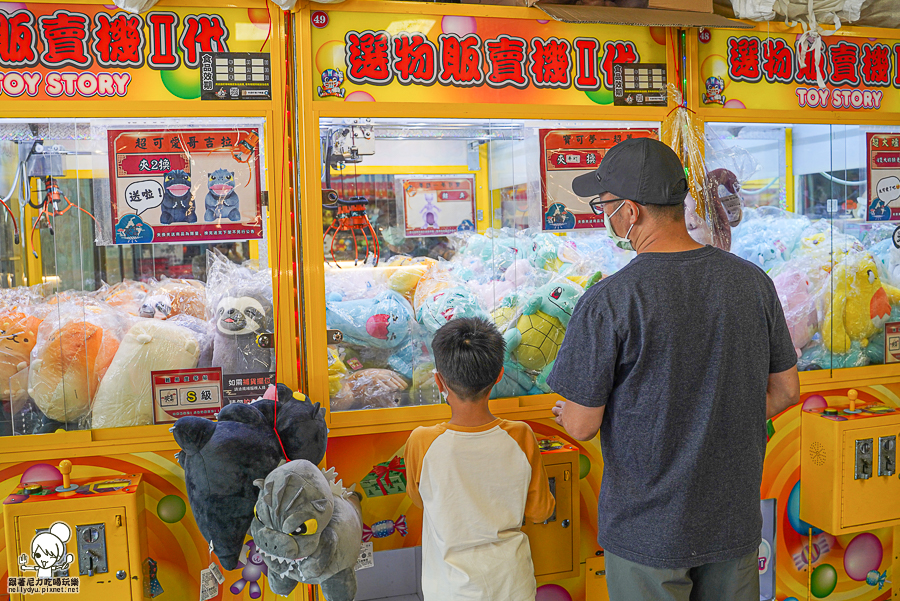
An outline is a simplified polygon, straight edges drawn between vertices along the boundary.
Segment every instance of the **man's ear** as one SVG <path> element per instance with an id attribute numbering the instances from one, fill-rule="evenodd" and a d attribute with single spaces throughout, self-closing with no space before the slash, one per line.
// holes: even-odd
<path id="1" fill-rule="evenodd" d="M 498 384 L 499 384 L 503 377 L 505 368 L 501 366 L 501 370 L 496 381 L 495 380 L 495 385 Z"/>

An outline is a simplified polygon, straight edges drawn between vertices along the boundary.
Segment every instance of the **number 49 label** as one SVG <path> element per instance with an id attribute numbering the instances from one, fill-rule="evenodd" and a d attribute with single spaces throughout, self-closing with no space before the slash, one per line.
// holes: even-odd
<path id="1" fill-rule="evenodd" d="M 311 15 L 311 21 L 313 26 L 320 29 L 328 26 L 329 18 L 326 12 L 322 11 L 314 11 Z"/>

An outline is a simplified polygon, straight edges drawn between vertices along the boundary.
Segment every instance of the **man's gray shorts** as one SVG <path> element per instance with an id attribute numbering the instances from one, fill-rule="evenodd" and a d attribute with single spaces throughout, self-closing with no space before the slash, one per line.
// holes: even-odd
<path id="1" fill-rule="evenodd" d="M 608 552 L 605 553 L 606 578 L 610 601 L 759 601 L 758 552 L 754 551 L 744 557 L 730 561 L 707 564 L 688 569 L 658 569 L 631 562 Z"/>

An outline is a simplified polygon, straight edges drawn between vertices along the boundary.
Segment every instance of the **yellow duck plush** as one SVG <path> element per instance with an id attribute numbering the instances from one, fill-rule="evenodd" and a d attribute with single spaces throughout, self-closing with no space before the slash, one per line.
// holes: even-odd
<path id="1" fill-rule="evenodd" d="M 834 282 L 832 301 L 827 310 L 821 332 L 826 348 L 835 353 L 845 353 L 849 351 L 852 341 L 858 341 L 862 347 L 867 346 L 870 337 L 881 331 L 891 312 L 891 304 L 900 302 L 900 290 L 884 283 L 880 280 L 874 259 L 867 253 L 861 253 L 853 257 L 849 257 L 835 266 L 833 274 Z"/>

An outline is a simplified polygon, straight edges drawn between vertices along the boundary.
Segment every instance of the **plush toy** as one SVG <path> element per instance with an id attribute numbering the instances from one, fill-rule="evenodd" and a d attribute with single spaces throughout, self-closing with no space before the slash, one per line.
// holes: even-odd
<path id="1" fill-rule="evenodd" d="M 721 201 L 716 197 L 711 200 L 715 211 L 715 222 L 713 227 L 701 216 L 697 214 L 696 202 L 692 195 L 688 194 L 685 199 L 685 220 L 688 232 L 695 241 L 704 245 L 711 245 L 726 251 L 731 249 L 732 238 L 729 217 Z"/>
<path id="2" fill-rule="evenodd" d="M 410 323 L 413 317 L 412 309 L 405 297 L 395 291 L 387 290 L 370 299 L 343 301 L 336 297 L 326 301 L 326 323 L 328 328 L 340 330 L 343 334 L 343 341 L 347 343 L 378 348 L 395 348 L 404 342 L 410 334 Z"/>
<path id="3" fill-rule="evenodd" d="M 549 283 L 535 290 L 534 294 L 525 301 L 521 308 L 521 314 L 514 326 L 510 327 L 504 335 L 507 344 L 506 353 L 508 359 L 511 355 L 526 369 L 537 372 L 542 370 L 555 359 L 564 336 L 566 328 L 577 301 L 583 293 L 583 289 L 567 280 Z"/>
<path id="4" fill-rule="evenodd" d="M 464 287 L 458 286 L 442 290 L 426 297 L 417 310 L 416 315 L 417 320 L 423 327 L 427 335 L 432 336 L 436 333 L 438 329 L 451 320 L 456 318 L 471 317 L 478 317 L 489 319 L 488 314 L 483 311 L 479 305 L 477 298 Z"/>
<path id="5" fill-rule="evenodd" d="M 0 311 L 0 400 L 8 401 L 14 396 L 18 396 L 19 390 L 16 395 L 12 394 L 10 388 L 10 379 L 17 373 L 29 367 L 31 353 L 36 343 L 38 331 L 42 321 L 38 318 L 15 310 Z"/>
<path id="6" fill-rule="evenodd" d="M 269 569 L 268 580 L 271 590 L 278 595 L 289 595 L 299 582 L 319 585 L 327 601 L 354 601 L 357 589 L 355 570 L 362 538 L 361 510 L 357 496 L 343 488 L 332 469 L 325 473 L 310 461 L 299 460 L 287 463 L 275 469 L 265 478 L 254 482 L 260 489 L 250 532 Z"/>
<path id="7" fill-rule="evenodd" d="M 798 370 L 803 371 L 825 369 L 838 369 L 854 367 L 861 367 L 871 364 L 866 352 L 857 341 L 853 341 L 848 347 L 847 353 L 832 353 L 818 340 L 804 350 L 798 362 Z"/>
<path id="8" fill-rule="evenodd" d="M 883 282 L 895 286 L 900 286 L 900 250 L 893 243 L 890 237 L 871 246 L 869 250 L 875 260 L 878 269 L 879 275 Z"/>
<path id="9" fill-rule="evenodd" d="M 258 599 L 262 594 L 262 590 L 258 581 L 263 575 L 268 576 L 268 568 L 263 559 L 252 538 L 246 543 L 247 551 L 246 558 L 241 560 L 236 567 L 241 570 L 241 578 L 230 586 L 229 591 L 235 595 L 239 595 L 246 588 L 251 599 Z"/>
<path id="10" fill-rule="evenodd" d="M 205 209 L 204 220 L 208 222 L 223 219 L 228 219 L 233 222 L 241 221 L 241 216 L 239 208 L 240 199 L 234 189 L 235 185 L 234 172 L 223 169 L 218 169 L 208 174 L 208 192 L 205 198 Z"/>
<path id="11" fill-rule="evenodd" d="M 379 268 L 380 283 L 388 289 L 402 294 L 412 304 L 418 283 L 427 270 L 437 262 L 433 259 L 426 257 L 419 257 L 415 258 L 403 256 L 397 256 L 388 261 L 383 268 Z"/>
<path id="12" fill-rule="evenodd" d="M 339 411 L 374 408 L 389 408 L 409 404 L 408 383 L 396 373 L 388 369 L 366 368 L 351 374 L 342 380 L 342 389 L 331 398 L 331 411 Z"/>
<path id="13" fill-rule="evenodd" d="M 137 282 L 129 280 L 125 280 L 110 287 L 100 298 L 113 307 L 131 315 L 138 316 L 144 301 L 151 289 L 148 285 L 142 282 Z"/>
<path id="14" fill-rule="evenodd" d="M 195 223 L 197 219 L 195 201 L 191 189 L 191 183 L 190 174 L 182 170 L 172 170 L 164 174 L 163 183 L 164 193 L 161 205 L 160 223 L 167 225 L 176 222 Z"/>
<path id="15" fill-rule="evenodd" d="M 811 340 L 818 328 L 818 321 L 815 301 L 809 291 L 809 283 L 805 274 L 794 268 L 787 268 L 776 275 L 773 279 L 784 313 L 789 330 L 798 358 L 801 356 L 801 351 Z"/>
<path id="16" fill-rule="evenodd" d="M 347 366 L 341 358 L 338 349 L 329 345 L 327 348 L 328 363 L 329 395 L 332 399 L 342 388 L 342 379 L 348 372 Z"/>
<path id="17" fill-rule="evenodd" d="M 427 361 L 416 366 L 412 374 L 412 382 L 409 393 L 410 401 L 410 405 L 430 405 L 439 404 L 443 401 L 437 386 L 433 371 L 435 367 L 432 361 Z"/>
<path id="18" fill-rule="evenodd" d="M 213 549 L 225 570 L 232 570 L 237 566 L 244 539 L 253 518 L 257 494 L 252 482 L 269 475 L 284 459 L 303 459 L 316 463 L 323 459 L 327 441 L 327 429 L 322 409 L 300 393 L 294 393 L 282 384 L 277 384 L 277 401 L 262 399 L 250 404 L 235 403 L 228 405 L 219 412 L 216 421 L 193 416 L 180 418 L 173 428 L 174 439 L 180 448 L 177 458 L 184 471 L 188 499 L 198 527 L 205 540 L 212 543 Z M 254 536 L 254 540 L 259 550 L 259 540 Z"/>
<path id="19" fill-rule="evenodd" d="M 767 240 L 755 240 L 749 237 L 745 237 L 733 243 L 731 247 L 731 252 L 752 263 L 760 267 L 767 272 L 784 263 L 786 259 L 786 248 L 778 239 L 774 243 Z"/>
<path id="20" fill-rule="evenodd" d="M 170 279 L 162 282 L 159 286 L 148 292 L 141 303 L 138 315 L 146 318 L 167 319 L 176 315 L 185 314 L 200 319 L 206 319 L 206 312 L 205 291 L 202 283 L 195 280 Z"/>
<path id="21" fill-rule="evenodd" d="M 29 394 L 39 409 L 50 419 L 59 422 L 74 422 L 88 413 L 101 381 L 119 348 L 119 341 L 116 330 L 117 324 L 111 323 L 106 327 L 81 319 L 69 321 L 57 329 L 55 319 L 46 319 L 39 329 L 38 341 L 33 350 L 29 376 Z"/>
<path id="22" fill-rule="evenodd" d="M 873 258 L 867 253 L 854 253 L 836 265 L 832 274 L 833 280 L 831 302 L 826 311 L 821 333 L 826 348 L 835 353 L 845 353 L 850 350 L 851 342 L 856 341 L 864 348 L 868 343 L 868 339 L 882 329 L 891 311 L 891 298 L 895 303 L 900 301 L 900 290 L 888 285 L 882 284 Z"/>
<path id="23" fill-rule="evenodd" d="M 126 333 L 95 395 L 91 419 L 91 428 L 100 428 L 145 425 L 153 423 L 153 405 L 151 371 L 190 369 L 197 367 L 200 354 L 200 342 L 194 333 L 186 328 L 158 320 L 138 320 Z"/>
<path id="24" fill-rule="evenodd" d="M 501 380 L 491 389 L 490 399 L 516 397 L 542 393 L 541 390 L 535 386 L 534 380 L 519 364 L 508 361 L 504 363 L 504 371 Z"/>
<path id="25" fill-rule="evenodd" d="M 259 334 L 274 331 L 274 314 L 271 296 L 271 289 L 258 290 L 251 286 L 238 285 L 228 290 L 228 294 L 218 301 L 214 317 L 215 323 L 215 337 L 212 362 L 214 366 L 222 368 L 224 374 L 260 373 L 274 371 L 275 363 L 274 350 L 260 347 L 256 340 Z"/>

